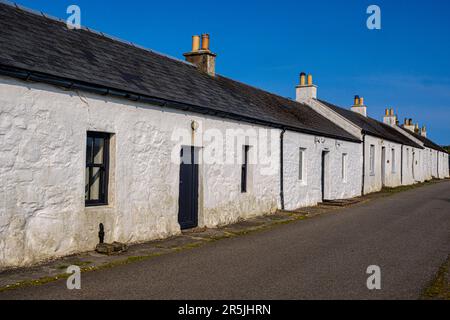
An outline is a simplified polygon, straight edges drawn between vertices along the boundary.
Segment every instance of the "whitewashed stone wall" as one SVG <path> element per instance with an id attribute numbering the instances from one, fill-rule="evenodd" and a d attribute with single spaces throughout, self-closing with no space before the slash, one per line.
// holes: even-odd
<path id="1" fill-rule="evenodd" d="M 429 148 L 425 148 L 423 152 L 423 155 L 422 168 L 424 180 L 426 180 L 427 181 L 432 179 L 432 150 Z"/>
<path id="2" fill-rule="evenodd" d="M 450 168 L 449 155 L 447 152 L 445 155 L 444 165 L 445 171 L 445 176 L 446 178 L 450 178 Z"/>
<path id="3" fill-rule="evenodd" d="M 359 139 L 362 139 L 361 128 L 360 128 L 341 115 L 319 101 L 315 99 L 311 98 L 299 98 L 298 101 L 307 105 L 315 111 L 331 121 L 353 135 L 354 136 Z"/>
<path id="4" fill-rule="evenodd" d="M 0 267 L 23 266 L 47 259 L 93 249 L 98 242 L 98 224 L 104 223 L 107 242 L 118 241 L 129 243 L 161 238 L 179 233 L 178 210 L 179 165 L 170 161 L 172 151 L 179 152 L 176 141 L 170 141 L 175 129 L 191 130 L 191 123 L 194 119 L 205 129 L 214 128 L 222 132 L 229 128 L 246 130 L 258 127 L 216 118 L 207 118 L 193 114 L 178 112 L 112 98 L 61 90 L 51 86 L 27 83 L 7 78 L 0 79 Z M 199 225 L 211 227 L 232 222 L 242 218 L 276 211 L 279 199 L 279 170 L 277 166 L 272 174 L 262 174 L 259 165 L 252 165 L 248 194 L 240 193 L 241 164 L 228 165 L 216 164 L 200 165 Z M 86 131 L 101 131 L 113 134 L 111 144 L 111 170 L 109 188 L 110 205 L 103 207 L 85 207 L 84 200 Z M 202 139 L 194 134 L 193 145 L 202 146 Z M 273 149 L 278 161 L 279 142 L 274 142 Z"/>
<path id="5" fill-rule="evenodd" d="M 179 155 L 179 141 L 171 139 L 177 130 L 191 131 L 192 120 L 199 124 L 199 130 L 183 143 L 200 147 L 200 155 L 205 151 L 206 132 L 214 130 L 224 135 L 229 130 L 242 130 L 244 139 L 237 139 L 236 151 L 246 144 L 251 146 L 250 156 L 255 158 L 257 153 L 256 143 L 248 132 L 267 128 L 183 112 L 85 93 L 68 91 L 42 84 L 27 83 L 7 78 L 0 78 L 0 268 L 29 265 L 47 259 L 93 249 L 98 241 L 98 224 L 104 223 L 107 242 L 117 241 L 130 243 L 162 238 L 179 233 L 178 210 L 179 165 L 171 160 L 172 154 Z M 286 210 L 317 204 L 322 201 L 321 178 L 321 156 L 323 150 L 328 150 L 325 198 L 330 200 L 355 197 L 361 194 L 362 174 L 362 144 L 287 131 L 284 136 L 284 197 Z M 250 165 L 248 193 L 240 193 L 241 165 L 237 159 L 230 164 L 216 163 L 204 163 L 200 164 L 199 199 L 199 226 L 214 227 L 231 223 L 241 219 L 272 212 L 280 207 L 279 146 L 280 130 L 270 130 L 273 135 L 266 156 L 276 160 L 269 163 L 255 163 Z M 109 206 L 85 208 L 84 200 L 86 131 L 111 132 Z M 381 190 L 381 147 L 386 146 L 386 185 L 393 187 L 400 185 L 400 145 L 368 136 L 366 142 L 365 193 Z M 414 183 L 417 179 L 448 176 L 448 155 L 432 151 L 427 155 L 426 151 L 418 152 L 421 176 L 412 179 L 412 158 L 408 164 L 404 154 L 404 184 Z M 376 147 L 376 175 L 369 175 L 369 147 L 372 142 Z M 300 148 L 305 149 L 304 181 L 299 180 L 299 160 Z M 396 149 L 396 171 L 392 172 L 391 148 Z M 345 182 L 342 176 L 342 154 L 347 154 Z M 344 121 L 342 125 L 353 133 L 356 129 Z"/>
<path id="6" fill-rule="evenodd" d="M 425 181 L 426 177 L 426 173 L 423 172 L 423 167 L 424 155 L 425 149 L 421 149 L 410 146 L 405 146 L 404 144 L 403 149 L 403 185 L 409 185 Z"/>
<path id="7" fill-rule="evenodd" d="M 449 155 L 447 152 L 444 157 L 445 161 L 444 159 L 444 174 L 446 178 L 449 178 L 450 176 L 450 170 Z"/>
<path id="8" fill-rule="evenodd" d="M 439 162 L 438 171 L 439 172 L 438 177 L 442 179 L 445 178 L 449 177 L 449 169 L 448 154 L 443 152 L 437 152 L 439 158 Z"/>
<path id="9" fill-rule="evenodd" d="M 285 135 L 284 140 L 284 187 L 285 209 L 291 210 L 306 206 L 314 205 L 322 201 L 321 174 L 322 162 L 321 157 L 324 150 L 329 151 L 326 177 L 325 194 L 325 199 L 329 200 L 349 198 L 355 197 L 361 195 L 362 163 L 362 151 L 361 144 L 337 140 L 329 138 L 319 137 L 287 131 Z M 299 163 L 300 153 L 300 148 L 304 149 L 304 169 L 303 180 L 300 180 L 300 167 Z M 342 180 L 342 155 L 347 153 L 346 170 L 346 179 Z"/>
<path id="10" fill-rule="evenodd" d="M 437 167 L 438 163 L 437 159 L 438 157 L 438 153 L 436 150 L 432 150 L 431 155 L 431 169 L 432 177 L 434 178 L 438 178 L 438 169 Z"/>
<path id="11" fill-rule="evenodd" d="M 385 170 L 384 183 L 386 187 L 396 187 L 401 185 L 401 145 L 399 144 L 368 135 L 365 135 L 365 166 L 364 193 L 366 194 L 379 191 L 383 188 L 382 165 L 382 148 L 385 147 Z M 374 146 L 375 153 L 374 154 L 375 163 L 374 170 L 371 170 L 370 160 L 370 152 L 371 146 Z M 393 149 L 395 153 L 394 160 L 392 154 Z"/>

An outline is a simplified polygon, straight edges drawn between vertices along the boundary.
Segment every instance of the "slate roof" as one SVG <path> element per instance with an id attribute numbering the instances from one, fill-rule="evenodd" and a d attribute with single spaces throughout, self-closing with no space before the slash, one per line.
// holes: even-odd
<path id="1" fill-rule="evenodd" d="M 416 138 L 423 142 L 426 147 L 440 151 L 446 153 L 448 153 L 445 149 L 435 143 L 429 139 L 418 134 L 414 132 L 412 132 L 402 127 L 400 127 L 400 128 Z"/>
<path id="2" fill-rule="evenodd" d="M 404 135 L 400 132 L 388 125 L 384 123 L 369 117 L 365 117 L 358 113 L 352 111 L 348 109 L 343 108 L 322 100 L 317 100 L 319 101 L 354 124 L 362 129 L 363 133 L 377 137 L 394 142 L 422 149 L 424 148 L 418 144 Z"/>
<path id="3" fill-rule="evenodd" d="M 69 30 L 64 22 L 25 10 L 0 2 L 0 70 L 11 67 L 82 83 L 120 90 L 133 94 L 156 98 L 189 106 L 197 106 L 216 114 L 243 118 L 243 121 L 254 121 L 298 131 L 353 141 L 360 140 L 305 105 L 241 83 L 219 75 L 212 77 L 199 71 L 196 66 L 103 35 L 86 29 Z"/>

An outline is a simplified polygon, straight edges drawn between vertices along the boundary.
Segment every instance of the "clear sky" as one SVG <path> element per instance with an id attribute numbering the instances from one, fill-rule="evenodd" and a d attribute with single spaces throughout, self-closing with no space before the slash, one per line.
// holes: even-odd
<path id="1" fill-rule="evenodd" d="M 427 126 L 429 137 L 441 144 L 450 145 L 450 0 L 417 1 L 413 0 L 307 0 L 245 1 L 225 0 L 221 1 L 131 0 L 16 0 L 19 4 L 64 19 L 68 17 L 66 10 L 70 4 L 80 5 L 83 25 L 178 58 L 191 47 L 192 34 L 211 33 L 211 49 L 218 54 L 216 71 L 223 75 L 287 97 L 295 97 L 295 86 L 298 82 L 298 74 L 302 71 L 312 73 L 318 88 L 318 97 L 343 106 L 351 106 L 355 93 L 364 96 L 370 116 L 381 120 L 385 107 L 394 107 L 401 121 L 406 117 Z M 370 30 L 366 27 L 367 7 L 373 3 L 381 8 L 381 30 Z"/>

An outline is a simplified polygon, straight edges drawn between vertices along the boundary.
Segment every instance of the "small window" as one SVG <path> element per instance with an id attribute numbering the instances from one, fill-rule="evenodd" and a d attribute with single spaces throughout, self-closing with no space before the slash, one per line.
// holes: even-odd
<path id="1" fill-rule="evenodd" d="M 243 161 L 241 175 L 241 191 L 242 193 L 246 193 L 247 192 L 248 180 L 248 168 L 249 156 L 249 152 L 250 146 L 246 145 L 245 147 L 244 145 L 243 156 Z"/>
<path id="2" fill-rule="evenodd" d="M 370 145 L 370 173 L 371 175 L 375 175 L 375 145 Z"/>
<path id="3" fill-rule="evenodd" d="M 299 180 L 303 182 L 305 181 L 305 155 L 306 149 L 302 148 L 300 148 L 299 151 Z"/>
<path id="4" fill-rule="evenodd" d="M 409 148 L 407 148 L 406 151 L 406 166 L 408 167 L 410 163 L 409 157 L 410 158 L 409 152 Z"/>
<path id="5" fill-rule="evenodd" d="M 109 147 L 109 134 L 97 132 L 88 132 L 87 135 L 86 154 L 85 185 L 85 206 L 103 205 L 107 205 L 108 201 L 107 197 L 108 189 Z"/>
<path id="6" fill-rule="evenodd" d="M 396 158 L 395 149 L 391 149 L 391 159 L 392 163 L 391 167 L 392 169 L 392 173 L 396 173 Z"/>
<path id="7" fill-rule="evenodd" d="M 342 166 L 341 177 L 343 182 L 347 182 L 347 154 L 345 153 L 343 154 L 342 155 Z"/>

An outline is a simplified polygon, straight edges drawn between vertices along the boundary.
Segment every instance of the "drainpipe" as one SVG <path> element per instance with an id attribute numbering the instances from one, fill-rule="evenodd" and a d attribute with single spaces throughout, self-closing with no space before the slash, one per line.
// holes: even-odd
<path id="1" fill-rule="evenodd" d="M 284 149 L 283 144 L 284 146 L 284 135 L 287 129 L 283 129 L 280 134 L 280 195 L 281 209 L 283 210 L 285 209 L 284 198 L 284 177 L 283 179 L 284 171 L 284 161 L 283 157 Z"/>
<path id="2" fill-rule="evenodd" d="M 363 197 L 364 193 L 365 175 L 365 144 L 366 134 L 363 134 L 362 155 L 363 159 L 362 170 L 362 187 L 361 194 Z"/>

